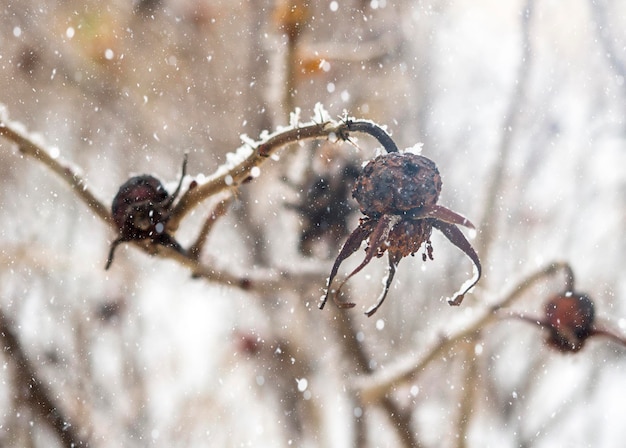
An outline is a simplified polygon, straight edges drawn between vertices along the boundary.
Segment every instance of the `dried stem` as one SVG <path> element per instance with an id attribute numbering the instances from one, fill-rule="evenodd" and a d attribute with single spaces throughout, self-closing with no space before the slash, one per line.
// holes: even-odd
<path id="1" fill-rule="evenodd" d="M 289 144 L 306 140 L 329 138 L 348 141 L 351 132 L 361 132 L 374 136 L 389 151 L 389 142 L 390 138 L 384 129 L 371 121 L 346 119 L 342 121 L 327 120 L 327 113 L 318 105 L 317 110 L 323 123 L 312 122 L 305 124 L 294 123 L 291 127 L 281 130 L 262 139 L 244 146 L 240 150 L 249 153 L 239 163 L 223 166 L 204 183 L 198 185 L 184 193 L 176 205 L 168 222 L 168 230 L 176 229 L 183 218 L 204 200 L 220 192 L 231 190 L 254 178 L 254 171 L 279 149 Z M 288 278 L 298 281 L 322 278 L 319 273 L 306 273 L 300 276 L 282 272 L 264 272 L 263 275 L 255 278 L 238 276 L 223 270 L 218 270 L 199 262 L 197 253 L 215 220 L 221 212 L 219 208 L 214 212 L 215 218 L 209 217 L 191 251 L 185 252 L 155 244 L 148 240 L 132 241 L 134 245 L 149 254 L 171 259 L 191 270 L 193 276 L 248 290 L 273 292 Z M 63 162 L 53 156 L 24 132 L 18 129 L 19 125 L 11 122 L 0 113 L 0 135 L 17 144 L 21 153 L 32 157 L 59 175 L 94 213 L 114 228 L 109 210 L 88 188 L 81 176 Z"/>
<path id="2" fill-rule="evenodd" d="M 626 337 L 619 334 L 612 329 L 604 328 L 599 328 L 595 326 L 592 332 L 592 335 L 601 336 L 605 337 L 617 344 L 622 346 L 626 348 Z"/>
<path id="3" fill-rule="evenodd" d="M 464 349 L 462 353 L 465 371 L 464 384 L 460 406 L 459 419 L 456 426 L 458 429 L 457 448 L 464 448 L 468 446 L 467 439 L 467 435 L 470 421 L 473 413 L 476 394 L 476 384 L 478 369 L 477 360 L 473 356 L 475 344 L 478 334 L 475 334 L 475 336 L 465 341 Z"/>
<path id="4" fill-rule="evenodd" d="M 25 353 L 14 330 L 13 325 L 0 308 L 0 339 L 2 343 L 3 350 L 14 363 L 17 370 L 15 377 L 22 383 L 15 389 L 21 391 L 27 403 L 57 435 L 65 447 L 85 447 L 89 445 L 87 441 L 80 436 L 81 431 L 76 422 L 63 413 L 63 409 L 46 387 L 32 364 Z"/>
<path id="5" fill-rule="evenodd" d="M 352 357 L 355 367 L 362 373 L 371 374 L 373 370 L 370 366 L 369 360 L 364 350 L 362 345 L 358 342 L 351 315 L 347 313 L 342 309 L 338 307 L 333 307 L 334 312 L 332 318 L 338 325 L 335 326 L 338 332 L 338 338 L 343 344 L 347 355 Z M 381 395 L 379 403 L 384 410 L 398 436 L 402 442 L 401 446 L 409 448 L 418 448 L 422 446 L 417 437 L 410 424 L 411 417 L 410 413 L 404 412 L 391 397 Z M 357 432 L 357 440 L 364 442 L 365 438 L 364 434 Z M 364 425 L 359 425 L 358 430 L 365 431 Z M 358 394 L 362 401 L 362 395 Z M 363 405 L 368 404 L 362 402 Z"/>
<path id="6" fill-rule="evenodd" d="M 203 183 L 188 191 L 183 195 L 176 206 L 168 223 L 168 227 L 175 229 L 183 218 L 200 203 L 210 197 L 220 192 L 235 188 L 254 179 L 256 170 L 273 154 L 281 148 L 293 143 L 318 139 L 333 139 L 348 140 L 351 132 L 357 132 L 366 133 L 375 137 L 388 152 L 397 151 L 397 147 L 389 143 L 391 139 L 385 130 L 380 126 L 368 120 L 357 120 L 348 119 L 341 121 L 327 120 L 321 123 L 313 122 L 295 126 L 277 132 L 261 140 L 244 145 L 239 151 L 250 153 L 239 163 L 232 166 L 224 166 L 218 169 L 216 173 Z"/>
<path id="7" fill-rule="evenodd" d="M 103 204 L 91 191 L 82 177 L 68 165 L 50 155 L 48 151 L 18 130 L 16 124 L 0 116 L 0 135 L 15 143 L 22 154 L 32 157 L 61 177 L 94 213 L 104 221 L 112 225 L 112 220 L 108 207 Z"/>
<path id="8" fill-rule="evenodd" d="M 560 271 L 564 271 L 566 275 L 566 284 L 570 286 L 572 277 L 572 270 L 569 264 L 565 262 L 555 262 L 529 276 L 521 282 L 500 302 L 488 310 L 478 319 L 464 330 L 449 338 L 443 340 L 424 355 L 420 356 L 416 359 L 412 359 L 395 369 L 391 366 L 385 371 L 392 371 L 391 376 L 384 373 L 372 376 L 368 381 L 364 382 L 361 388 L 361 393 L 366 401 L 378 401 L 390 391 L 397 388 L 406 383 L 411 381 L 432 362 L 439 359 L 452 348 L 458 344 L 474 338 L 483 328 L 500 319 L 499 310 L 512 304 L 517 300 L 530 288 L 543 279 L 551 277 Z"/>
<path id="9" fill-rule="evenodd" d="M 232 202 L 232 197 L 219 202 L 204 223 L 195 241 L 189 249 L 188 252 L 190 257 L 196 260 L 198 260 L 209 234 L 217 220 L 227 212 L 229 206 Z"/>

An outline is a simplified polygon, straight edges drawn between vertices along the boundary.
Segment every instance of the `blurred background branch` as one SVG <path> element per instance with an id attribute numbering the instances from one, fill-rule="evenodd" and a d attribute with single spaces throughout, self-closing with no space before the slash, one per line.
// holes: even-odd
<path id="1" fill-rule="evenodd" d="M 25 401 L 33 413 L 41 418 L 53 431 L 65 447 L 85 447 L 89 445 L 86 433 L 87 428 L 81 427 L 82 422 L 78 416 L 69 417 L 63 409 L 63 401 L 55 397 L 51 389 L 45 383 L 41 376 L 24 351 L 12 322 L 0 308 L 0 340 L 2 341 L 3 351 L 15 370 L 16 386 L 13 390 L 13 396 L 10 398 L 16 402 Z"/>

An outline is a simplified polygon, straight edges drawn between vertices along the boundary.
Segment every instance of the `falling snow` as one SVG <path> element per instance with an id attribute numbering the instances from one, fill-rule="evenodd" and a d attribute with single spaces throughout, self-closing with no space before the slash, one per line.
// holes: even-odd
<path id="1" fill-rule="evenodd" d="M 614 399 L 625 389 L 626 350 L 614 341 L 593 337 L 580 352 L 565 355 L 545 345 L 546 333 L 538 324 L 546 297 L 564 286 L 566 275 L 560 270 L 525 289 L 524 282 L 552 262 L 570 262 L 578 288 L 595 299 L 598 324 L 625 335 L 626 325 L 624 133 L 626 2 L 568 2 L 566 16 L 560 2 L 484 0 L 452 3 L 380 0 L 277 3 L 263 10 L 253 2 L 126 1 L 98 2 L 9 2 L 0 18 L 0 128 L 1 310 L 3 347 L 0 374 L 0 446 L 61 446 L 41 401 L 25 399 L 34 385 L 6 335 L 12 330 L 39 381 L 58 405 L 62 430 L 90 438 L 89 446 L 338 446 L 394 446 L 408 433 L 419 446 L 455 446 L 463 436 L 467 446 L 578 446 L 611 447 L 623 444 L 626 401 Z M 362 315 L 379 289 L 385 263 L 368 265 L 338 299 L 358 303 L 353 309 L 317 308 L 332 263 L 346 239 L 315 242 L 310 255 L 297 250 L 304 219 L 292 205 L 310 202 L 309 177 L 343 178 L 346 161 L 358 167 L 385 150 L 369 135 L 339 136 L 287 146 L 241 175 L 233 172 L 256 158 L 255 149 L 281 133 L 305 126 L 356 119 L 382 126 L 403 150 L 436 160 L 443 182 L 441 201 L 469 218 L 478 229 L 463 231 L 480 254 L 485 274 L 460 307 L 449 307 L 444 298 L 474 274 L 461 253 L 433 232 L 434 261 L 409 256 L 399 265 L 389 298 L 372 319 Z M 115 231 L 78 193 L 90 192 L 108 208 L 120 185 L 135 174 L 154 174 L 173 192 L 185 153 L 190 155 L 183 190 L 222 181 L 229 199 L 218 213 L 225 194 L 210 198 L 186 216 L 175 231 L 180 243 L 189 248 L 204 228 L 211 228 L 198 260 L 210 282 L 175 260 L 152 257 L 135 244 L 121 246 L 110 271 L 103 268 Z M 3 134 L 10 129 L 41 148 L 40 163 Z M 348 221 L 356 225 L 360 215 L 347 187 Z M 497 307 L 506 296 L 522 291 L 512 306 Z M 488 324 L 473 332 L 473 326 L 483 318 Z M 58 163 L 59 173 L 44 165 Z"/>

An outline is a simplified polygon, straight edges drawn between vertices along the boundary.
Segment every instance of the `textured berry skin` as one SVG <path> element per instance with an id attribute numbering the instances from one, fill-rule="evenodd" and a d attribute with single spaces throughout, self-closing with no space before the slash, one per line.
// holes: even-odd
<path id="1" fill-rule="evenodd" d="M 432 206 L 437 203 L 442 186 L 440 174 L 434 162 L 426 157 L 410 153 L 388 153 L 377 157 L 364 167 L 353 189 L 353 196 L 358 203 L 362 212 L 366 215 L 371 217 L 385 215 L 402 215 L 408 212 L 418 210 L 427 205 Z"/>
<path id="2" fill-rule="evenodd" d="M 556 348 L 562 351 L 571 352 L 576 352 L 582 348 L 587 338 L 593 333 L 594 329 L 595 311 L 593 302 L 587 295 L 576 293 L 566 293 L 557 295 L 551 298 L 547 303 L 545 307 L 546 325 L 550 332 L 549 343 Z"/>
<path id="3" fill-rule="evenodd" d="M 158 179 L 149 175 L 142 175 L 131 178 L 121 186 L 113 201 L 112 208 L 113 219 L 119 230 L 121 238 L 127 241 L 131 240 L 151 238 L 163 232 L 168 219 L 168 210 L 170 203 L 168 194 Z"/>

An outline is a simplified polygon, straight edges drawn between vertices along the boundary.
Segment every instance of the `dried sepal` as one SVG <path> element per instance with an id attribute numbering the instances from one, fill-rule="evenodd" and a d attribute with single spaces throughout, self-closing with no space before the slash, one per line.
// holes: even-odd
<path id="1" fill-rule="evenodd" d="M 331 292 L 334 294 L 335 302 L 342 307 L 353 307 L 354 303 L 339 303 L 336 299 L 337 296 L 336 291 L 331 291 L 331 286 L 342 262 L 350 256 L 360 248 L 362 241 L 366 239 L 373 230 L 373 221 L 366 218 L 362 218 L 358 226 L 348 237 L 334 262 L 328 279 L 326 291 L 320 303 L 319 308 L 323 309 Z"/>
<path id="2" fill-rule="evenodd" d="M 344 279 L 335 292 L 335 297 L 337 297 L 340 291 L 347 281 L 356 274 L 360 272 L 375 257 L 381 256 L 386 246 L 390 231 L 392 227 L 391 219 L 388 217 L 383 217 L 376 225 L 369 236 L 369 241 L 365 256 L 362 262 Z"/>
<path id="3" fill-rule="evenodd" d="M 397 266 L 400 260 L 395 257 L 389 251 L 388 258 L 389 262 L 388 266 L 388 270 L 384 284 L 384 288 L 381 294 L 374 305 L 369 308 L 365 313 L 369 318 L 377 311 L 384 301 L 389 291 L 392 282 L 396 272 Z"/>
<path id="4" fill-rule="evenodd" d="M 464 235 L 454 224 L 447 222 L 430 218 L 432 226 L 440 230 L 447 239 L 453 244 L 467 255 L 473 263 L 475 268 L 473 277 L 464 283 L 458 291 L 447 301 L 451 305 L 456 306 L 460 305 L 463 300 L 465 295 L 470 289 L 476 285 L 480 278 L 482 273 L 482 268 L 478 255 Z"/>
<path id="5" fill-rule="evenodd" d="M 434 205 L 429 207 L 425 207 L 422 214 L 417 216 L 423 218 L 433 218 L 440 221 L 447 223 L 461 225 L 471 229 L 475 229 L 475 226 L 468 219 L 461 215 L 443 206 L 438 205 Z"/>

